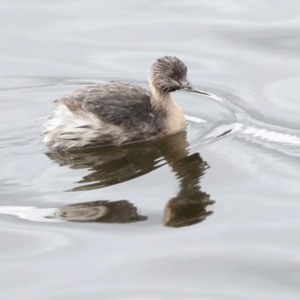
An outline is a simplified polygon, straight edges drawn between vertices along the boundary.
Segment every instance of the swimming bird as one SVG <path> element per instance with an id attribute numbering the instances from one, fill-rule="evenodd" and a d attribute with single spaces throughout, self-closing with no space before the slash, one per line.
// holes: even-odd
<path id="1" fill-rule="evenodd" d="M 165 56 L 156 60 L 151 66 L 149 82 L 150 91 L 131 83 L 115 81 L 88 86 L 55 100 L 56 108 L 52 116 L 47 117 L 46 129 L 43 134 L 43 142 L 54 149 L 63 150 L 87 147 L 119 145 L 149 140 L 178 132 L 184 130 L 186 126 L 186 121 L 182 110 L 172 97 L 170 93 L 180 90 L 196 92 L 207 95 L 207 93 L 195 89 L 187 79 L 187 67 L 181 60 L 174 56 Z"/>

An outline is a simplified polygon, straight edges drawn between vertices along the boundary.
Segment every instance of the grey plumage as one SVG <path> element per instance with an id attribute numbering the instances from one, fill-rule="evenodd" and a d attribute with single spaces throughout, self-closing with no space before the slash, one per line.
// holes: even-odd
<path id="1" fill-rule="evenodd" d="M 185 88 L 189 85 L 186 78 L 187 68 L 182 61 L 175 57 L 166 56 L 157 60 L 152 66 L 149 80 L 150 86 L 150 91 L 136 85 L 122 82 L 112 82 L 88 86 L 56 100 L 57 108 L 53 115 L 49 117 L 44 134 L 43 142 L 53 148 L 62 149 L 79 148 L 89 146 L 117 145 L 150 139 L 182 130 L 185 126 L 185 120 L 182 111 L 170 96 L 170 92 Z"/>

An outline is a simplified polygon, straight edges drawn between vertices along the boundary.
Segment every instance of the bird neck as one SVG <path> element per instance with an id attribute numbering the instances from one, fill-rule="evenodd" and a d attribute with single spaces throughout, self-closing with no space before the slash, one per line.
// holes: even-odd
<path id="1" fill-rule="evenodd" d="M 154 110 L 167 111 L 168 111 L 168 109 L 174 102 L 174 101 L 170 93 L 169 92 L 165 92 L 160 90 L 155 87 L 150 77 L 149 81 L 150 91 L 150 98 L 151 104 Z"/>
<path id="2" fill-rule="evenodd" d="M 164 133 L 169 134 L 173 133 L 178 132 L 184 129 L 186 125 L 185 117 L 181 109 L 177 103 L 173 99 L 170 94 L 157 89 L 149 79 L 150 89 L 150 99 L 153 110 L 159 113 L 163 113 L 164 117 Z"/>

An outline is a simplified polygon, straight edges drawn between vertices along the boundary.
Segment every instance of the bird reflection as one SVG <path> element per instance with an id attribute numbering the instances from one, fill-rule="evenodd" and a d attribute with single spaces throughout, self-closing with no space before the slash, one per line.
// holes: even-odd
<path id="1" fill-rule="evenodd" d="M 46 218 L 56 218 L 67 221 L 80 222 L 91 222 L 114 223 L 127 223 L 147 220 L 147 217 L 140 215 L 137 209 L 133 204 L 126 200 L 110 201 L 103 200 L 101 201 L 97 201 L 81 203 L 64 206 L 58 209 L 59 210 L 53 214 L 55 215 Z"/>
<path id="2" fill-rule="evenodd" d="M 170 135 L 160 139 L 117 147 L 107 147 L 66 151 L 55 151 L 45 154 L 51 159 L 62 165 L 67 165 L 71 168 L 76 169 L 86 168 L 90 172 L 77 183 L 82 184 L 68 191 L 80 191 L 101 188 L 136 178 L 150 172 L 155 169 L 167 164 L 171 167 L 179 183 L 179 190 L 176 196 L 168 201 L 164 210 L 163 225 L 171 227 L 181 227 L 198 223 L 206 219 L 212 212 L 207 210 L 207 206 L 214 203 L 209 194 L 202 191 L 200 185 L 200 180 L 209 166 L 201 157 L 199 153 L 189 154 L 188 145 L 185 131 L 174 135 Z M 61 207 L 51 218 L 58 218 L 66 221 L 83 222 L 126 223 L 147 220 L 146 216 L 140 215 L 137 208 L 127 200 L 111 201 L 102 200 L 69 205 Z"/>

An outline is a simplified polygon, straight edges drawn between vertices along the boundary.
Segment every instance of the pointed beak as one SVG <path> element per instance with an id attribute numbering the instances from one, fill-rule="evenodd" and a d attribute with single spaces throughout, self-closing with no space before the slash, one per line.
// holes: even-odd
<path id="1" fill-rule="evenodd" d="M 182 88 L 185 91 L 197 93 L 208 96 L 212 95 L 211 94 L 201 90 L 199 90 L 193 87 L 191 83 L 187 80 L 183 81 L 185 82 L 181 82 Z"/>

